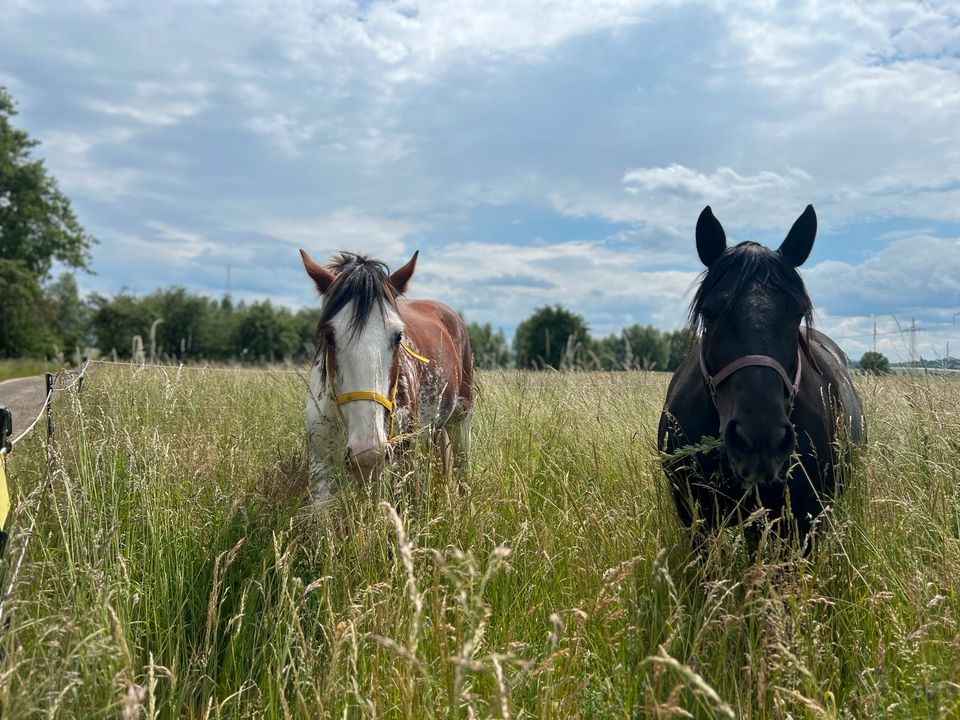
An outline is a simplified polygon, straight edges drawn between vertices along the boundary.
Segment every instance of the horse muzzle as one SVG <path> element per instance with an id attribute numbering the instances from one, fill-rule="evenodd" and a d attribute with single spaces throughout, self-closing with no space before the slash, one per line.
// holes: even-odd
<path id="1" fill-rule="evenodd" d="M 796 442 L 794 427 L 789 423 L 766 425 L 741 423 L 732 418 L 724 428 L 723 437 L 729 462 L 734 473 L 747 485 L 758 485 L 781 484 L 786 481 L 785 467 Z"/>
<path id="2" fill-rule="evenodd" d="M 347 447 L 347 461 L 350 466 L 366 471 L 384 466 L 390 462 L 392 457 L 392 449 L 389 443 L 369 445 L 349 443 Z"/>

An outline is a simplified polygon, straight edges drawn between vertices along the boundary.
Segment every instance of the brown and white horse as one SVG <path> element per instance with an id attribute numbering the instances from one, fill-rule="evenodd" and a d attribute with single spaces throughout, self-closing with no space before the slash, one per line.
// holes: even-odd
<path id="1" fill-rule="evenodd" d="M 445 464 L 450 454 L 457 472 L 466 472 L 472 405 L 472 354 L 463 318 L 447 306 L 434 300 L 407 300 L 402 298 L 415 269 L 418 253 L 391 275 L 384 263 L 343 251 L 326 268 L 315 262 L 301 249 L 304 266 L 323 298 L 317 336 L 317 350 L 309 381 L 306 420 L 311 490 L 318 501 L 334 493 L 339 476 L 344 468 L 363 479 L 374 480 L 399 451 L 436 440 Z"/>

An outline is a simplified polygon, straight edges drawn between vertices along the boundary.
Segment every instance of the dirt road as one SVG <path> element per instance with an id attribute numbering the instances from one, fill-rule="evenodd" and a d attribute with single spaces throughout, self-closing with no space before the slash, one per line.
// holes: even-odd
<path id="1" fill-rule="evenodd" d="M 43 375 L 34 377 L 13 379 L 0 383 L 0 404 L 6 405 L 12 411 L 14 427 L 14 437 L 24 430 L 37 416 L 42 408 L 45 397 L 45 381 Z"/>

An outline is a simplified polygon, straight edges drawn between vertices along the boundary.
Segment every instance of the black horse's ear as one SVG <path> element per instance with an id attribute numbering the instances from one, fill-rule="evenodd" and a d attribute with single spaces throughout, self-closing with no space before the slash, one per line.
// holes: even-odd
<path id="1" fill-rule="evenodd" d="M 699 256 L 704 265 L 708 268 L 712 267 L 723 253 L 727 246 L 725 233 L 720 223 L 713 214 L 710 206 L 706 206 L 699 216 L 696 227 L 696 245 Z"/>
<path id="2" fill-rule="evenodd" d="M 414 272 L 419 253 L 418 249 L 406 264 L 396 270 L 389 278 L 391 284 L 397 293 L 401 295 L 405 293 L 410 279 Z"/>
<path id="3" fill-rule="evenodd" d="M 815 211 L 812 205 L 808 205 L 800 217 L 796 220 L 787 236 L 782 243 L 778 251 L 788 264 L 795 268 L 803 264 L 811 253 L 817 230 L 817 219 Z"/>

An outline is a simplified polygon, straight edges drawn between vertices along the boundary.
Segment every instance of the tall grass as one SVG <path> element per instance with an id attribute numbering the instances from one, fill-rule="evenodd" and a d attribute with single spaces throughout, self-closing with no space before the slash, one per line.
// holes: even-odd
<path id="1" fill-rule="evenodd" d="M 9 458 L 21 527 L 43 496 L 23 575 L 6 607 L 13 620 L 0 639 L 1 717 L 151 718 L 792 717 L 943 717 L 960 715 L 960 383 L 942 379 L 860 379 L 871 441 L 850 481 L 851 490 L 827 517 L 823 547 L 811 557 L 751 560 L 737 531 L 723 534 L 710 564 L 694 561 L 686 533 L 679 528 L 655 453 L 655 431 L 667 377 L 649 374 L 480 374 L 471 478 L 463 487 L 426 469 L 418 492 L 402 477 L 375 489 L 353 488 L 319 511 L 304 501 L 303 380 L 296 375 L 101 368 L 92 373 L 81 394 L 58 397 L 51 490 L 41 497 L 45 449 L 35 436 Z M 7 558 L 15 557 L 24 538 L 14 527 Z"/>

